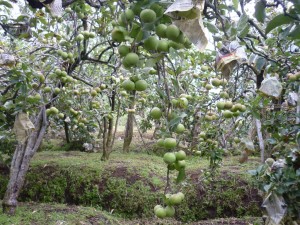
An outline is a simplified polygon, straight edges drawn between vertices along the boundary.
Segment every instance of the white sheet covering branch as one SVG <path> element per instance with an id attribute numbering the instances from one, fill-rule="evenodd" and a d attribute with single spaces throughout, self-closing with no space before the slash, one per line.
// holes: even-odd
<path id="1" fill-rule="evenodd" d="M 173 22 L 189 39 L 199 50 L 199 51 L 203 51 L 206 47 L 208 43 L 207 37 L 204 31 L 204 27 L 202 19 L 202 13 L 204 6 L 205 1 L 201 0 L 197 1 L 189 0 L 176 0 L 164 13 L 172 18 Z"/>

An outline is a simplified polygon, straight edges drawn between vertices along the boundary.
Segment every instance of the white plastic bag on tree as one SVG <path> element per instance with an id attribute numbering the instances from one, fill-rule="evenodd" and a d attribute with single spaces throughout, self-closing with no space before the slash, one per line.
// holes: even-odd
<path id="1" fill-rule="evenodd" d="M 280 81 L 275 77 L 269 77 L 271 78 L 267 78 L 262 81 L 261 86 L 259 90 L 261 92 L 266 95 L 270 97 L 279 98 L 281 94 L 282 90 L 282 85 Z"/>
<path id="2" fill-rule="evenodd" d="M 16 138 L 18 142 L 23 144 L 26 140 L 29 134 L 35 127 L 34 125 L 28 117 L 29 116 L 25 113 L 19 113 L 16 117 L 16 119 L 14 125 L 13 130 L 16 136 Z"/>
<path id="3" fill-rule="evenodd" d="M 268 218 L 266 222 L 266 225 L 279 225 L 283 219 L 287 211 L 287 208 L 284 200 L 282 196 L 278 196 L 277 194 L 271 192 L 268 195 L 265 199 L 262 205 L 266 210 L 268 214 Z"/>
<path id="4" fill-rule="evenodd" d="M 293 106 L 297 106 L 298 98 L 299 98 L 297 93 L 295 92 L 290 92 L 288 95 L 287 101 L 289 105 Z"/>
<path id="5" fill-rule="evenodd" d="M 216 59 L 216 65 L 218 70 L 220 70 L 225 78 L 228 79 L 232 71 L 237 64 L 247 60 L 247 56 L 244 48 L 242 46 L 241 47 L 237 41 L 234 41 L 224 46 L 223 47 L 218 53 Z"/>
<path id="6" fill-rule="evenodd" d="M 16 61 L 16 58 L 12 55 L 4 53 L 0 54 L 0 65 L 3 66 L 11 66 L 15 65 Z"/>
<path id="7" fill-rule="evenodd" d="M 48 5 L 47 6 L 50 11 L 52 16 L 55 16 L 59 17 L 61 16 L 63 11 L 62 4 L 62 0 L 54 0 L 53 2 Z"/>
<path id="8" fill-rule="evenodd" d="M 182 31 L 197 48 L 201 51 L 205 49 L 208 43 L 208 40 L 204 31 L 204 27 L 202 19 L 202 12 L 204 7 L 205 0 L 176 0 L 164 13 L 168 15 L 173 19 L 173 23 Z"/>

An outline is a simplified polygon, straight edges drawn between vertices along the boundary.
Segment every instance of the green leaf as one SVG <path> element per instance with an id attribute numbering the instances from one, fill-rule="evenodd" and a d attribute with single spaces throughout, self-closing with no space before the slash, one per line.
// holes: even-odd
<path id="1" fill-rule="evenodd" d="M 256 170 L 249 170 L 248 173 L 252 176 L 256 176 L 258 174 Z"/>
<path id="2" fill-rule="evenodd" d="M 260 113 L 256 111 L 252 111 L 252 114 L 254 118 L 259 119 L 260 119 Z"/>
<path id="3" fill-rule="evenodd" d="M 171 128 L 175 126 L 179 123 L 180 123 L 180 122 L 182 118 L 179 116 L 176 117 L 170 121 L 169 126 Z"/>
<path id="4" fill-rule="evenodd" d="M 214 24 L 207 22 L 204 23 L 204 24 L 210 32 L 216 34 L 214 33 L 218 33 L 219 30 L 218 29 Z"/>
<path id="5" fill-rule="evenodd" d="M 180 168 L 176 181 L 176 183 L 178 183 L 182 182 L 185 178 L 186 177 L 185 170 L 183 167 L 181 170 Z"/>
<path id="6" fill-rule="evenodd" d="M 5 1 L 0 1 L 0 5 L 3 5 L 9 8 L 13 8 L 13 7 L 9 2 Z"/>
<path id="7" fill-rule="evenodd" d="M 39 17 L 39 20 L 42 24 L 47 25 L 47 22 L 45 18 L 43 17 Z"/>
<path id="8" fill-rule="evenodd" d="M 181 66 L 179 66 L 176 70 L 176 74 L 180 74 L 183 70 Z"/>
<path id="9" fill-rule="evenodd" d="M 233 0 L 233 6 L 237 11 L 238 9 L 239 0 Z"/>
<path id="10" fill-rule="evenodd" d="M 244 38 L 249 32 L 250 28 L 250 26 L 248 23 L 245 28 L 241 31 L 240 31 L 238 35 L 240 38 Z"/>
<path id="11" fill-rule="evenodd" d="M 147 59 L 146 62 L 146 67 L 151 67 L 155 66 L 155 64 L 163 58 L 163 55 L 161 54 L 154 54 L 153 53 L 152 58 Z"/>
<path id="12" fill-rule="evenodd" d="M 261 57 L 260 57 L 256 59 L 255 66 L 259 72 L 260 71 L 261 71 L 264 66 L 266 63 L 266 62 L 265 58 Z"/>
<path id="13" fill-rule="evenodd" d="M 20 21 L 24 21 L 26 17 L 27 20 L 29 17 L 28 15 L 20 15 L 20 17 L 19 15 L 15 21 L 19 22 Z"/>
<path id="14" fill-rule="evenodd" d="M 179 90 L 179 83 L 177 79 L 171 78 L 172 82 L 173 85 L 176 90 Z"/>
<path id="15" fill-rule="evenodd" d="M 243 14 L 240 18 L 237 24 L 237 29 L 238 33 L 242 32 L 246 27 L 248 24 L 248 16 L 245 14 Z"/>
<path id="16" fill-rule="evenodd" d="M 228 29 L 228 33 L 230 37 L 234 39 L 237 35 L 237 29 L 232 26 L 229 28 Z"/>
<path id="17" fill-rule="evenodd" d="M 293 39 L 300 39 L 300 26 L 296 26 L 295 29 L 294 29 L 287 35 Z"/>
<path id="18" fill-rule="evenodd" d="M 291 31 L 292 27 L 293 29 L 293 24 L 290 24 L 286 29 L 282 29 L 280 33 L 278 35 L 278 39 L 281 40 L 286 40 Z"/>
<path id="19" fill-rule="evenodd" d="M 254 16 L 257 20 L 258 21 L 262 23 L 264 23 L 265 17 L 266 17 L 265 8 L 265 4 L 263 0 L 259 1 L 258 1 L 255 6 L 255 11 Z"/>
<path id="20" fill-rule="evenodd" d="M 266 192 L 267 192 L 271 189 L 272 185 L 273 184 L 267 184 L 269 185 L 264 185 L 264 187 L 263 187 L 265 191 Z"/>
<path id="21" fill-rule="evenodd" d="M 292 18 L 284 15 L 285 14 L 281 14 L 279 15 L 274 17 L 268 24 L 266 28 L 266 34 L 270 33 L 269 32 L 277 27 L 281 26 L 282 25 L 291 23 L 293 20 Z"/>
<path id="22" fill-rule="evenodd" d="M 269 144 L 274 145 L 277 143 L 276 139 L 272 138 L 268 138 L 267 141 Z"/>

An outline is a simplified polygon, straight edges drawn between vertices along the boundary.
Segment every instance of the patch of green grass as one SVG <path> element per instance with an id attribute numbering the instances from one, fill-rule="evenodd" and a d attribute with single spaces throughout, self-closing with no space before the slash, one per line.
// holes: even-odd
<path id="1" fill-rule="evenodd" d="M 17 208 L 15 216 L 11 216 L 4 214 L 0 214 L 0 224 L 3 225 L 20 224 L 18 225 L 47 224 L 51 225 L 60 224 L 72 225 L 77 224 L 89 224 L 93 221 L 96 222 L 96 220 L 100 224 L 110 224 L 114 225 L 121 224 L 113 216 L 106 212 L 103 212 L 92 207 L 68 206 L 63 204 L 27 203 L 23 203 Z"/>
<path id="2" fill-rule="evenodd" d="M 177 225 L 182 224 L 182 223 L 173 219 L 158 219 L 153 217 L 145 219 L 136 219 L 132 220 L 124 219 L 115 214 L 112 209 L 112 214 L 92 207 L 87 207 L 70 205 L 47 203 L 36 203 L 31 202 L 27 203 L 21 203 L 17 209 L 15 217 L 0 213 L 0 225 L 10 225 L 14 224 L 19 225 L 41 225 L 45 224 L 52 225 L 62 224 L 66 225 L 85 224 L 125 225 L 140 224 L 150 225 L 154 224 Z M 187 224 L 193 225 L 195 224 L 199 225 L 224 224 L 247 224 L 262 225 L 263 223 L 261 218 L 249 217 L 242 218 L 226 218 L 210 220 L 204 220 L 193 223 L 184 223 Z"/>
<path id="3" fill-rule="evenodd" d="M 128 153 L 112 152 L 109 161 L 101 161 L 101 154 L 99 153 L 72 152 L 64 152 L 58 151 L 56 152 L 40 152 L 35 155 L 31 163 L 32 167 L 40 166 L 55 165 L 61 168 L 81 168 L 88 169 L 96 171 L 101 172 L 105 169 L 112 167 L 113 168 L 122 165 L 129 166 L 130 169 L 135 168 L 141 169 L 145 175 L 150 171 L 156 174 L 164 176 L 166 173 L 166 167 L 161 157 L 157 156 L 140 153 Z"/>
<path id="4" fill-rule="evenodd" d="M 256 168 L 260 163 L 259 158 L 255 157 L 249 157 L 248 161 L 244 163 L 243 164 L 239 163 L 239 157 L 241 156 L 232 156 L 228 157 L 224 157 L 220 168 L 221 171 L 230 171 L 234 173 L 241 174 L 245 174 L 249 170 Z M 209 166 L 209 161 L 205 158 L 198 156 L 189 156 L 186 161 L 187 165 L 187 170 L 191 171 L 199 169 L 207 169 Z"/>

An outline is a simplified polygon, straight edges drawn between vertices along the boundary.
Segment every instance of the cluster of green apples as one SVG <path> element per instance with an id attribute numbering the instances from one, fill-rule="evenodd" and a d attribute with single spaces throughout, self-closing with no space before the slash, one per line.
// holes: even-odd
<path id="1" fill-rule="evenodd" d="M 49 78 L 54 79 L 60 79 L 60 81 L 66 85 L 75 83 L 76 82 L 72 77 L 68 75 L 66 71 L 59 69 L 61 68 L 56 68 L 53 73 L 50 74 Z M 47 88 L 46 91 L 49 92 L 50 92 L 49 88 Z"/>
<path id="2" fill-rule="evenodd" d="M 171 101 L 171 105 L 172 103 L 173 108 L 177 108 L 186 109 L 188 107 L 189 103 L 189 101 L 193 100 L 193 97 L 190 95 L 186 94 L 182 94 L 177 98 L 173 98 Z"/>
<path id="3" fill-rule="evenodd" d="M 91 108 L 98 109 L 100 109 L 100 103 L 97 101 L 91 101 Z"/>
<path id="4" fill-rule="evenodd" d="M 184 170 L 186 166 L 186 155 L 185 151 L 181 150 L 177 151 L 172 151 L 172 149 L 175 149 L 177 145 L 177 139 L 172 137 L 168 137 L 166 138 L 162 138 L 157 141 L 157 146 L 164 148 L 169 151 L 165 153 L 162 160 L 166 163 L 167 167 L 170 171 L 174 170 L 180 171 Z M 172 217 L 175 215 L 175 210 L 174 205 L 178 205 L 182 202 L 184 198 L 184 194 L 180 192 L 176 194 L 165 194 L 164 200 L 166 207 L 159 205 L 155 206 L 154 211 L 155 215 L 159 218 Z M 162 115 L 161 109 L 155 106 L 150 112 L 150 116 L 155 119 L 159 119 Z M 185 129 L 183 124 L 178 123 L 173 130 L 178 134 L 184 133 Z"/>
<path id="5" fill-rule="evenodd" d="M 36 103 L 40 102 L 40 101 L 42 98 L 40 94 L 38 93 L 30 95 L 27 97 L 27 102 L 30 103 Z"/>
<path id="6" fill-rule="evenodd" d="M 187 37 L 183 34 L 177 26 L 173 24 L 169 25 L 161 24 L 156 24 L 155 29 L 155 30 L 151 36 L 144 40 L 144 45 L 143 45 L 146 50 L 150 52 L 169 52 L 170 47 L 174 48 L 175 49 L 182 49 L 191 47 L 191 43 Z"/>
<path id="7" fill-rule="evenodd" d="M 75 40 L 80 42 L 84 40 L 91 39 L 95 38 L 96 36 L 95 32 L 90 32 L 85 30 L 85 31 L 80 32 L 75 38 Z"/>
<path id="8" fill-rule="evenodd" d="M 218 141 L 211 136 L 211 135 L 206 133 L 205 131 L 201 131 L 199 135 L 199 144 L 198 148 L 192 149 L 192 151 L 195 155 L 200 156 L 204 154 L 214 154 L 215 149 L 218 149 L 219 145 Z"/>
<path id="9" fill-rule="evenodd" d="M 218 118 L 218 117 L 215 112 L 210 111 L 208 112 L 207 112 L 204 118 L 206 119 L 204 120 L 211 121 L 219 119 Z"/>
<path id="10" fill-rule="evenodd" d="M 168 169 L 171 170 L 175 170 L 179 171 L 184 168 L 185 168 L 186 164 L 185 160 L 186 158 L 186 153 L 182 150 L 175 152 L 169 152 L 165 153 L 163 158 L 164 162 L 168 165 Z M 172 139 L 170 138 L 166 138 L 164 141 L 164 146 L 166 149 L 168 145 L 169 147 L 169 143 L 166 142 L 170 141 L 166 139 Z M 176 139 L 175 142 L 176 144 Z"/>
<path id="11" fill-rule="evenodd" d="M 213 78 L 211 81 L 211 84 L 207 83 L 205 86 L 205 89 L 209 91 L 210 90 L 214 87 L 218 87 L 227 85 L 227 83 L 228 83 L 226 79 Z"/>
<path id="12" fill-rule="evenodd" d="M 231 101 L 220 101 L 216 103 L 218 110 L 222 110 L 222 113 L 225 118 L 230 118 L 235 117 L 241 115 L 239 114 L 246 111 L 246 106 L 240 103 L 233 104 Z"/>
<path id="13" fill-rule="evenodd" d="M 156 120 L 159 120 L 161 118 L 162 114 L 162 112 L 160 108 L 158 107 L 153 107 L 150 112 L 150 117 Z M 179 123 L 174 127 L 174 131 L 178 134 L 180 134 L 184 132 L 185 130 L 185 128 L 183 124 Z M 168 118 L 166 119 L 170 120 L 174 118 L 175 114 L 174 112 L 170 111 L 168 115 Z M 161 147 L 164 147 L 160 145 L 158 145 Z M 160 139 L 160 143 L 162 143 L 161 141 Z"/>
<path id="14" fill-rule="evenodd" d="M 35 82 L 31 83 L 31 86 L 32 88 L 37 90 L 38 89 L 44 84 L 46 78 L 45 77 L 42 73 L 39 73 L 35 76 L 34 81 Z"/>
<path id="15" fill-rule="evenodd" d="M 35 82 L 31 83 L 32 90 L 33 88 L 36 92 L 35 94 L 31 94 L 26 98 L 27 102 L 32 104 L 39 103 L 42 99 L 42 97 L 40 93 L 37 93 L 37 92 L 40 88 L 44 86 L 45 79 L 46 79 L 44 75 L 41 73 L 37 73 L 37 74 L 34 79 L 34 81 Z"/>
<path id="16" fill-rule="evenodd" d="M 160 205 L 158 205 L 154 207 L 154 211 L 155 215 L 159 218 L 172 217 L 175 215 L 175 210 L 174 205 L 178 205 L 182 202 L 184 198 L 184 194 L 181 192 L 179 192 L 175 194 L 166 194 L 164 198 L 164 201 L 166 205 L 166 207 L 164 207 Z M 186 162 L 185 164 L 186 154 L 183 150 L 179 150 L 181 151 L 173 152 L 166 152 L 163 158 L 164 162 L 168 165 L 168 169 L 171 170 L 175 170 L 179 171 L 185 168 Z M 174 148 L 176 145 L 176 140 L 173 138 L 167 138 L 163 140 L 165 149 L 166 148 Z"/>
<path id="17" fill-rule="evenodd" d="M 88 122 L 88 120 L 84 117 L 80 116 L 77 120 L 78 121 L 75 120 L 74 122 L 77 122 L 78 126 L 78 127 L 82 128 L 86 128 L 85 127 Z"/>
<path id="18" fill-rule="evenodd" d="M 57 53 L 63 60 L 68 61 L 71 63 L 74 63 L 75 62 L 74 58 L 73 53 L 69 52 L 64 52 L 63 50 L 59 49 L 56 51 Z"/>
<path id="19" fill-rule="evenodd" d="M 52 107 L 46 110 L 46 112 L 47 116 L 54 115 L 55 115 L 59 114 L 59 110 L 55 107 Z"/>
<path id="20" fill-rule="evenodd" d="M 87 4 L 84 3 L 84 1 L 78 1 L 78 3 L 77 1 L 75 5 L 74 3 L 71 7 L 67 7 L 65 10 L 65 12 L 70 13 L 76 12 L 77 15 L 79 19 L 82 19 L 86 17 L 92 12 L 92 8 Z"/>
<path id="21" fill-rule="evenodd" d="M 174 138 L 166 138 L 164 139 L 159 139 L 157 142 L 157 143 L 159 147 L 163 147 L 167 149 L 171 149 L 176 147 L 177 143 L 176 144 L 176 139 Z"/>
<path id="22" fill-rule="evenodd" d="M 210 136 L 205 133 L 207 132 L 202 131 L 201 133 L 200 131 L 199 137 L 200 139 L 199 140 L 200 142 L 204 142 L 212 145 L 216 147 L 218 146 L 218 141 L 212 139 L 207 136 Z"/>
<path id="23" fill-rule="evenodd" d="M 174 25 L 161 24 L 160 20 L 163 16 L 164 9 L 157 3 L 153 3 L 147 8 L 142 9 L 138 4 L 132 4 L 130 8 L 121 13 L 118 19 L 118 23 L 115 26 L 112 32 L 112 40 L 116 42 L 123 42 L 133 37 L 136 41 L 143 41 L 143 47 L 149 51 L 168 52 L 170 47 L 177 49 L 179 48 L 190 47 L 191 43 L 179 29 L 179 28 Z M 151 33 L 149 36 L 144 39 L 143 40 L 144 34 L 141 28 L 143 27 L 147 27 L 147 31 Z"/>
<path id="24" fill-rule="evenodd" d="M 127 69 L 138 66 L 141 57 L 136 52 L 137 46 L 143 46 L 143 48 L 151 53 L 160 52 L 169 52 L 169 48 L 180 49 L 190 47 L 191 43 L 177 26 L 160 23 L 161 19 L 164 15 L 164 9 L 159 4 L 155 3 L 148 5 L 141 5 L 141 3 L 132 3 L 129 8 L 120 14 L 117 23 L 113 24 L 114 26 L 111 36 L 114 42 L 122 43 L 118 48 L 118 52 L 123 59 L 122 64 Z M 124 43 L 129 41 L 131 44 Z"/>
<path id="25" fill-rule="evenodd" d="M 83 96 L 87 97 L 90 96 L 91 98 L 90 104 L 89 104 L 91 109 L 100 109 L 100 105 L 101 106 L 99 101 L 95 99 L 101 92 L 107 88 L 108 87 L 104 84 L 102 84 L 98 87 L 95 87 L 91 89 L 83 88 L 78 88 L 78 87 L 73 90 L 72 89 L 72 93 L 75 97 Z"/>
<path id="26" fill-rule="evenodd" d="M 148 84 L 145 80 L 141 79 L 140 79 L 136 76 L 132 76 L 131 78 L 126 80 L 122 82 L 122 88 L 127 91 L 145 91 L 147 89 L 148 85 Z"/>
<path id="27" fill-rule="evenodd" d="M 118 51 L 121 57 L 124 57 L 122 63 L 124 67 L 128 69 L 132 67 L 137 67 L 138 64 L 140 59 L 139 60 L 139 55 L 133 52 L 130 52 L 130 48 L 129 47 L 124 45 L 120 45 L 118 49 Z"/>
<path id="28" fill-rule="evenodd" d="M 179 192 L 175 194 L 166 194 L 164 200 L 166 207 L 164 207 L 161 205 L 156 205 L 154 208 L 154 212 L 157 217 L 162 219 L 166 217 L 173 217 L 175 214 L 175 209 L 174 205 L 176 205 L 180 204 L 183 200 L 185 196 L 184 195 L 182 192 Z"/>

